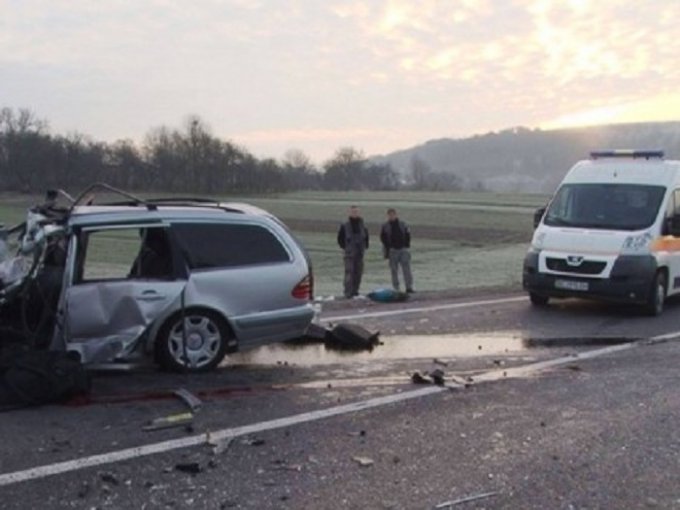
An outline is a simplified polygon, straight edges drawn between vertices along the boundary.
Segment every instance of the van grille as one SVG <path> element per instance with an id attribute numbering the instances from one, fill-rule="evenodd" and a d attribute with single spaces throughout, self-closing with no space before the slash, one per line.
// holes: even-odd
<path id="1" fill-rule="evenodd" d="M 549 270 L 568 273 L 594 275 L 599 274 L 606 268 L 606 262 L 594 261 L 583 261 L 580 265 L 576 266 L 569 265 L 565 259 L 555 258 L 546 258 L 546 264 Z"/>

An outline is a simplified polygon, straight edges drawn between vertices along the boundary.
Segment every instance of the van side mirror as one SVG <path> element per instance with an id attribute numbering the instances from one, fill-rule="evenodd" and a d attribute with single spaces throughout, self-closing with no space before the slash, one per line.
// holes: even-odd
<path id="1" fill-rule="evenodd" d="M 533 218 L 533 228 L 536 229 L 539 225 L 544 214 L 545 214 L 546 208 L 547 207 L 542 207 L 535 210 Z"/>

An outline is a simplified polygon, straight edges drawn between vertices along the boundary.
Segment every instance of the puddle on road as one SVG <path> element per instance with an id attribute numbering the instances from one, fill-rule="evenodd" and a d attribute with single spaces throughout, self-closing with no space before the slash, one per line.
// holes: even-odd
<path id="1" fill-rule="evenodd" d="M 323 344 L 310 341 L 299 341 L 268 345 L 228 356 L 222 365 L 271 365 L 286 364 L 302 366 L 311 366 L 373 361 L 427 358 L 454 358 L 514 354 L 525 352 L 531 349 L 555 347 L 580 347 L 610 345 L 630 342 L 637 339 L 615 337 L 589 338 L 524 338 L 519 335 L 506 334 L 502 335 L 410 335 L 381 337 L 382 344 L 369 351 L 351 351 L 334 349 Z"/>

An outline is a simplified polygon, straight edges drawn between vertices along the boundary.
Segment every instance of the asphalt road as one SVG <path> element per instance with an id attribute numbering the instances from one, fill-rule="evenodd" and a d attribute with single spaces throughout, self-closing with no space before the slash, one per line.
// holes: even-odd
<path id="1" fill-rule="evenodd" d="M 644 318 L 634 309 L 571 300 L 542 309 L 533 308 L 521 294 L 447 297 L 421 296 L 409 303 L 389 306 L 360 302 L 328 305 L 322 319 L 355 321 L 382 332 L 383 344 L 370 353 L 349 354 L 329 351 L 320 345 L 273 346 L 237 356 L 217 372 L 200 376 L 168 375 L 149 369 L 125 373 L 100 373 L 95 376 L 92 399 L 79 405 L 42 407 L 0 414 L 0 508 L 140 508 L 356 509 L 509 508 L 680 508 L 680 396 L 676 390 L 680 357 L 680 303 L 670 303 L 663 317 Z M 153 418 L 185 412 L 185 406 L 168 391 L 185 386 L 205 401 L 190 427 L 144 432 L 141 427 Z M 411 384 L 412 372 L 424 373 L 443 369 L 449 388 Z"/>

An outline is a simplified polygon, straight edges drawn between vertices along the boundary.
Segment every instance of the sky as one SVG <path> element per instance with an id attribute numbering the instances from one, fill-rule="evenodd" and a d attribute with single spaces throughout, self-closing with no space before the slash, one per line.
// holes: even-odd
<path id="1" fill-rule="evenodd" d="M 560 0 L 372 0 L 104 0 L 0 0 L 0 107 L 27 108 L 48 122 L 52 133 L 82 133 L 107 142 L 125 138 L 141 143 L 153 127 L 166 126 L 181 128 L 192 114 L 202 118 L 214 135 L 240 145 L 258 157 L 282 158 L 289 149 L 301 150 L 318 164 L 332 157 L 339 147 L 353 147 L 370 156 L 408 148 L 432 139 L 464 137 L 519 126 L 545 129 L 620 122 L 680 120 L 680 0 Z"/>

